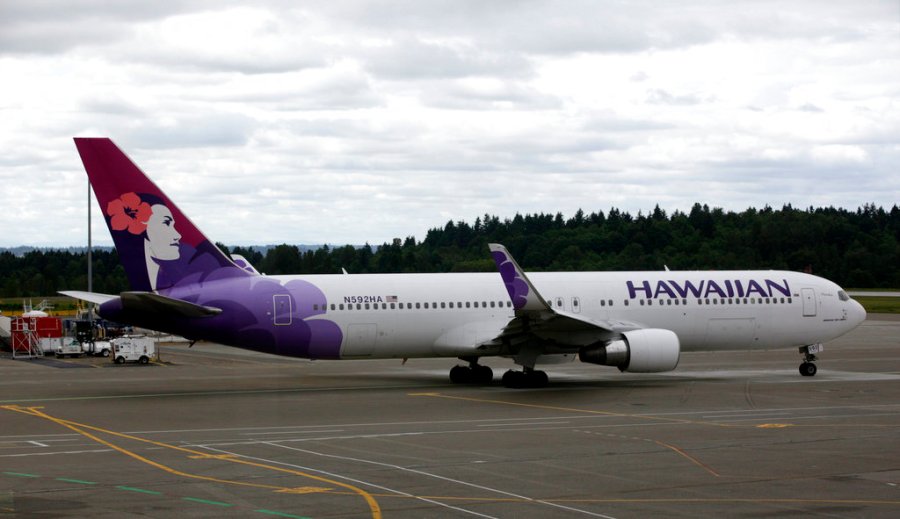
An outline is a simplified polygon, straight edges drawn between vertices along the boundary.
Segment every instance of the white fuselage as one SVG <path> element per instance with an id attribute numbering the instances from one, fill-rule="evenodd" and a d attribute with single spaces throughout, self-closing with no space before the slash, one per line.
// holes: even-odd
<path id="1" fill-rule="evenodd" d="M 796 347 L 824 342 L 847 333 L 865 319 L 865 311 L 833 282 L 807 274 L 784 271 L 656 271 L 652 272 L 614 272 L 528 273 L 530 280 L 552 309 L 620 328 L 654 328 L 670 330 L 677 335 L 682 351 L 766 349 Z M 468 346 L 496 336 L 515 316 L 508 294 L 498 273 L 473 273 L 469 274 L 396 274 L 271 276 L 283 283 L 293 279 L 303 279 L 320 288 L 327 298 L 325 313 L 310 319 L 323 318 L 338 323 L 343 333 L 341 358 L 367 358 L 465 356 Z M 579 347 L 575 338 L 572 352 Z"/>

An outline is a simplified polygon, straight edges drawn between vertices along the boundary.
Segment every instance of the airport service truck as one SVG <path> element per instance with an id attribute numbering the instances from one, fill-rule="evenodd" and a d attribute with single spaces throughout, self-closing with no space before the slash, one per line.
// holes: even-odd
<path id="1" fill-rule="evenodd" d="M 155 342 L 149 337 L 137 335 L 126 335 L 121 337 L 116 338 L 111 341 L 113 358 L 116 364 L 121 364 L 127 362 L 137 362 L 141 364 L 147 364 L 156 353 L 155 348 Z"/>

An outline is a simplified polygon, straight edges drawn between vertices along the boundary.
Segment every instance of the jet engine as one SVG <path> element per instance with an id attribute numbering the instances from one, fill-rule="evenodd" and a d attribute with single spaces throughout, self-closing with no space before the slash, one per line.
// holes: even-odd
<path id="1" fill-rule="evenodd" d="M 662 329 L 641 329 L 621 333 L 622 338 L 588 346 L 579 351 L 579 359 L 583 362 L 617 367 L 622 371 L 643 373 L 671 371 L 677 366 L 680 355 L 680 343 L 676 334 L 670 330 Z"/>

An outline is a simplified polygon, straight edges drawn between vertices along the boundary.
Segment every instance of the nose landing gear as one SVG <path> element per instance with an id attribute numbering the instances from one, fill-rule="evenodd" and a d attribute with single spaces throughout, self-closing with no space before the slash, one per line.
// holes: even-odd
<path id="1" fill-rule="evenodd" d="M 818 360 L 815 354 L 821 352 L 825 349 L 822 344 L 812 344 L 814 345 L 809 345 L 799 348 L 800 353 L 804 356 L 804 362 L 800 364 L 799 371 L 801 375 L 810 377 L 815 375 L 817 372 L 817 368 L 814 362 Z"/>

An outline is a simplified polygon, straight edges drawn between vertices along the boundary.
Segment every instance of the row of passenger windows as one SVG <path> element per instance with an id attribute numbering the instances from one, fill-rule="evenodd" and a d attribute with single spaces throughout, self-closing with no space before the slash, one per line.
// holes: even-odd
<path id="1" fill-rule="evenodd" d="M 490 308 L 497 308 L 512 307 L 511 301 L 489 301 L 474 302 L 468 301 L 466 302 L 438 302 L 394 303 L 355 303 L 322 305 L 314 304 L 312 309 L 315 311 L 320 309 L 325 310 L 329 308 L 333 311 L 338 310 L 356 310 L 419 309 Z"/>
<path id="2" fill-rule="evenodd" d="M 512 307 L 511 301 L 486 301 L 476 302 L 468 301 L 464 302 L 384 303 L 355 303 L 322 305 L 314 304 L 313 311 L 329 309 L 333 311 L 342 310 L 432 309 L 493 308 L 508 308 Z M 792 297 L 770 298 L 717 298 L 696 299 L 697 305 L 783 304 L 792 304 Z M 655 301 L 658 306 L 676 306 L 688 304 L 688 299 L 639 299 L 640 306 L 653 306 Z M 600 307 L 614 306 L 613 300 L 600 300 Z M 557 299 L 555 306 L 553 300 L 547 301 L 550 306 L 563 307 L 564 303 L 561 299 Z M 576 297 L 572 302 L 574 308 L 579 308 L 579 301 Z M 629 306 L 630 300 L 624 300 L 624 305 Z"/>

